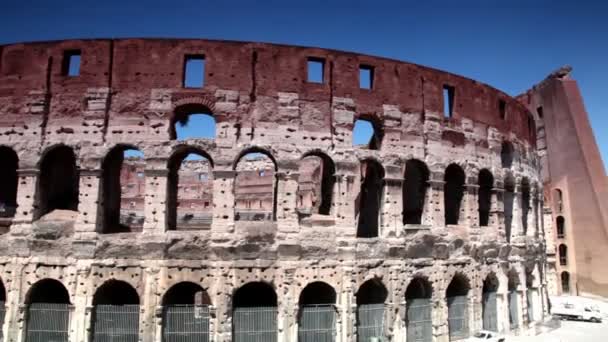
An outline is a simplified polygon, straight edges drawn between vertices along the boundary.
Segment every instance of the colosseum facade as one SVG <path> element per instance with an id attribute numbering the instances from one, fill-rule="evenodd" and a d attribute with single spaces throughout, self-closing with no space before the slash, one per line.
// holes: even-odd
<path id="1" fill-rule="evenodd" d="M 3 238 L 0 242 L 1 297 L 4 302 L 2 333 L 4 341 L 146 341 L 299 341 L 303 342 L 392 341 L 445 341 L 461 339 L 482 328 L 506 333 L 533 334 L 548 316 L 542 196 L 534 119 L 519 101 L 488 85 L 446 72 L 394 60 L 316 48 L 205 40 L 103 39 L 29 43 L 0 46 L 0 163 Z M 185 230 L 178 211 L 179 164 L 191 153 L 208 160 L 204 166 L 206 190 L 195 199 L 209 202 L 205 223 Z M 132 201 L 142 221 L 123 221 L 121 204 L 130 192 L 121 187 L 122 150 L 137 149 L 145 157 L 134 166 L 144 196 Z M 210 113 L 215 121 L 215 138 L 178 139 L 175 128 L 193 113 Z M 239 163 L 250 153 L 268 158 L 271 172 L 260 172 L 265 189 L 242 190 Z M 368 145 L 353 145 L 353 128 L 358 119 L 372 124 L 373 137 Z M 205 61 L 201 86 L 184 86 L 188 61 Z M 259 199 L 262 215 L 243 215 L 238 198 Z M 320 68 L 315 80 L 308 67 Z"/>

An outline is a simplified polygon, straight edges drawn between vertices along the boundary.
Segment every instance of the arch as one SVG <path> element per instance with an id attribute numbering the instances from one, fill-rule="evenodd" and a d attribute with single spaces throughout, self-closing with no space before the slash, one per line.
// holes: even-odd
<path id="1" fill-rule="evenodd" d="M 272 286 L 264 282 L 250 282 L 237 289 L 233 296 L 233 340 L 236 342 L 242 342 L 251 341 L 254 336 L 255 340 L 276 342 L 278 337 L 277 320 L 277 298 L 276 293 Z"/>
<path id="2" fill-rule="evenodd" d="M 504 168 L 511 168 L 513 162 L 514 156 L 514 150 L 513 145 L 511 142 L 507 141 L 503 141 L 501 148 L 501 166 Z"/>
<path id="3" fill-rule="evenodd" d="M 523 231 L 523 235 L 526 235 L 528 228 L 528 217 L 530 209 L 530 183 L 527 177 L 523 177 L 521 183 L 521 206 L 520 204 L 522 214 L 521 219 Z"/>
<path id="4" fill-rule="evenodd" d="M 312 151 L 303 155 L 299 162 L 298 198 L 308 198 L 304 201 L 301 201 L 298 210 L 301 215 L 319 214 L 322 215 L 330 215 L 333 202 L 333 195 L 336 169 L 333 160 L 325 153 L 318 151 Z M 316 199 L 320 196 L 320 200 Z"/>
<path id="5" fill-rule="evenodd" d="M 378 150 L 380 149 L 383 137 L 383 132 L 382 125 L 378 123 L 378 120 L 374 117 L 367 115 L 362 115 L 355 119 L 353 127 L 352 138 L 354 148 L 355 147 L 364 147 L 371 150 Z"/>
<path id="6" fill-rule="evenodd" d="M 407 341 L 413 341 L 429 342 L 433 340 L 432 314 L 432 286 L 426 278 L 419 277 L 415 277 L 409 284 L 405 292 L 406 310 L 405 322 L 407 334 Z"/>
<path id="7" fill-rule="evenodd" d="M 0 178 L 3 182 L 0 182 L 0 217 L 5 218 L 13 217 L 15 214 L 17 206 L 17 199 L 18 177 L 17 171 L 19 166 L 19 160 L 17 154 L 12 148 L 5 146 L 0 146 Z"/>
<path id="8" fill-rule="evenodd" d="M 54 279 L 47 278 L 40 280 L 33 285 L 26 294 L 25 303 L 27 304 L 26 325 L 26 341 L 47 341 L 68 342 L 68 338 L 70 322 L 70 314 L 71 310 L 69 293 L 62 283 Z"/>
<path id="9" fill-rule="evenodd" d="M 564 271 L 560 273 L 561 282 L 561 286 L 562 294 L 569 294 L 570 292 L 570 276 L 569 272 L 565 271 Z"/>
<path id="10" fill-rule="evenodd" d="M 448 309 L 448 327 L 450 340 L 462 339 L 468 337 L 469 333 L 469 326 L 468 295 L 470 287 L 468 279 L 464 275 L 457 273 L 452 279 L 446 290 L 446 298 Z"/>
<path id="11" fill-rule="evenodd" d="M 482 325 L 484 330 L 494 331 L 498 331 L 497 308 L 497 294 L 499 283 L 497 276 L 492 272 L 487 275 L 483 282 L 482 293 Z"/>
<path id="12" fill-rule="evenodd" d="M 178 139 L 182 141 L 183 137 L 178 137 L 178 132 L 177 125 L 184 127 L 188 125 L 192 115 L 202 115 L 207 116 L 213 119 L 212 138 L 215 138 L 215 116 L 212 111 L 213 109 L 213 104 L 203 99 L 195 102 L 189 102 L 179 101 L 179 104 L 174 108 L 169 127 L 169 139 L 174 140 Z M 211 138 L 211 136 L 200 136 L 198 138 Z M 185 99 L 189 101 L 193 99 Z"/>
<path id="13" fill-rule="evenodd" d="M 426 198 L 427 191 L 429 184 L 429 175 L 430 173 L 425 163 L 419 160 L 411 159 L 406 162 L 402 194 L 403 200 L 403 224 L 422 224 L 422 219 Z"/>
<path id="14" fill-rule="evenodd" d="M 298 341 L 305 342 L 322 341 L 333 342 L 335 337 L 336 331 L 335 323 L 336 321 L 336 311 L 334 306 L 336 302 L 336 293 L 333 287 L 324 282 L 316 281 L 318 282 L 309 283 L 302 291 L 299 298 L 298 333 Z"/>
<path id="15" fill-rule="evenodd" d="M 479 187 L 478 194 L 479 225 L 480 226 L 488 226 L 490 214 L 492 198 L 492 190 L 494 181 L 494 177 L 490 171 L 486 169 L 481 169 L 478 175 L 478 183 Z"/>
<path id="16" fill-rule="evenodd" d="M 235 202 L 234 207 L 235 221 L 276 221 L 276 216 L 278 183 L 276 176 L 278 169 L 277 163 L 273 155 L 266 150 L 258 147 L 249 147 L 241 152 L 234 161 L 233 168 L 236 172 L 234 187 L 234 196 Z"/>
<path id="17" fill-rule="evenodd" d="M 100 341 L 117 340 L 133 342 L 138 341 L 139 335 L 139 308 L 140 299 L 136 290 L 129 284 L 123 281 L 112 279 L 103 283 L 95 292 L 93 299 L 93 304 L 94 308 L 92 318 L 92 323 L 93 341 Z"/>
<path id="18" fill-rule="evenodd" d="M 214 163 L 212 157 L 205 151 L 194 146 L 182 145 L 177 147 L 168 160 L 168 176 L 166 210 L 166 224 L 168 230 L 193 230 L 210 229 L 212 222 L 213 198 L 213 173 Z"/>
<path id="19" fill-rule="evenodd" d="M 163 342 L 194 341 L 209 341 L 209 328 L 210 317 L 209 306 L 211 302 L 207 292 L 200 285 L 189 282 L 181 282 L 172 286 L 164 295 L 162 301 L 163 308 L 162 327 L 162 332 Z"/>
<path id="20" fill-rule="evenodd" d="M 564 238 L 565 236 L 565 221 L 564 217 L 560 215 L 556 218 L 557 238 Z"/>
<path id="21" fill-rule="evenodd" d="M 381 218 L 381 212 L 384 178 L 384 169 L 380 163 L 371 159 L 362 160 L 360 167 L 361 179 L 360 191 L 356 200 L 357 218 L 357 237 L 377 237 Z"/>
<path id="22" fill-rule="evenodd" d="M 456 164 L 450 164 L 446 169 L 444 179 L 445 182 L 444 187 L 444 207 L 445 225 L 457 225 L 459 222 L 462 200 L 464 194 L 465 174 L 462 168 Z"/>
<path id="23" fill-rule="evenodd" d="M 77 211 L 78 205 L 79 173 L 76 162 L 76 157 L 72 148 L 65 145 L 57 145 L 47 150 L 44 154 L 40 162 L 40 176 L 38 182 L 38 209 L 36 215 L 37 219 L 57 209 Z"/>
<path id="24" fill-rule="evenodd" d="M 507 242 L 510 242 L 511 237 L 513 214 L 513 210 L 515 190 L 515 178 L 510 174 L 506 174 L 504 181 L 503 206 L 504 213 L 505 227 L 505 233 Z"/>
<path id="25" fill-rule="evenodd" d="M 556 187 L 553 191 L 553 195 L 554 207 L 557 213 L 561 213 L 563 210 L 563 193 L 561 189 L 557 188 Z"/>
<path id="26" fill-rule="evenodd" d="M 143 227 L 143 212 L 145 188 L 144 163 L 143 153 L 133 145 L 119 144 L 111 149 L 107 154 L 102 163 L 102 186 L 100 206 L 100 210 L 103 214 L 103 218 L 100 223 L 101 233 L 113 233 L 141 231 Z"/>
<path id="27" fill-rule="evenodd" d="M 568 255 L 567 257 L 568 250 L 567 246 L 564 244 L 560 244 L 558 248 L 559 257 L 560 263 L 560 265 L 564 266 L 567 265 L 567 261 Z"/>
<path id="28" fill-rule="evenodd" d="M 385 302 L 389 293 L 386 288 L 379 279 L 370 279 L 361 285 L 356 294 L 357 312 L 357 342 L 365 342 L 375 339 L 383 339 L 385 327 Z"/>

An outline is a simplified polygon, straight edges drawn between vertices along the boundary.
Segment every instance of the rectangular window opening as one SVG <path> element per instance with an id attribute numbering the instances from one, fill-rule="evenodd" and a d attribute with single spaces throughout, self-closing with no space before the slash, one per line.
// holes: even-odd
<path id="1" fill-rule="evenodd" d="M 324 83 L 324 67 L 325 63 L 324 59 L 318 58 L 308 58 L 307 63 L 307 81 L 311 83 Z"/>
<path id="2" fill-rule="evenodd" d="M 500 117 L 503 121 L 504 120 L 506 119 L 506 102 L 503 100 L 499 100 L 499 111 Z"/>
<path id="3" fill-rule="evenodd" d="M 541 106 L 537 107 L 537 113 L 539 118 L 542 119 L 543 117 L 543 108 L 544 107 Z"/>
<path id="4" fill-rule="evenodd" d="M 202 88 L 204 84 L 205 70 L 205 57 L 202 55 L 188 55 L 185 57 L 184 68 L 184 80 L 183 84 L 185 88 Z"/>
<path id="5" fill-rule="evenodd" d="M 62 71 L 64 76 L 75 77 L 80 75 L 81 55 L 81 50 L 68 50 L 64 52 Z"/>
<path id="6" fill-rule="evenodd" d="M 447 85 L 443 85 L 443 97 L 444 117 L 447 118 L 452 118 L 453 114 L 453 109 L 455 92 L 455 88 L 451 86 Z"/>
<path id="7" fill-rule="evenodd" d="M 363 89 L 367 89 L 371 90 L 373 88 L 374 76 L 374 70 L 373 66 L 361 65 L 359 69 L 359 78 L 360 88 Z"/>

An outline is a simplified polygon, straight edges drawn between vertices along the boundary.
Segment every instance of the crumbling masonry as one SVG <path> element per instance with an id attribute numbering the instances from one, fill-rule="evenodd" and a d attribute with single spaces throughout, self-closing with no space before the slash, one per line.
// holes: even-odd
<path id="1" fill-rule="evenodd" d="M 482 328 L 503 332 L 532 333 L 547 316 L 542 190 L 534 120 L 525 105 L 494 88 L 460 76 L 404 62 L 337 51 L 265 44 L 198 40 L 125 39 L 121 40 L 76 40 L 0 46 L 0 165 L 3 238 L 0 242 L 0 275 L 5 312 L 2 329 L 4 341 L 305 341 L 367 341 L 376 336 L 388 341 L 444 341 L 461 339 Z M 205 224 L 185 227 L 177 208 L 179 175 L 176 168 L 188 153 L 196 153 L 209 161 L 203 166 L 208 192 L 195 199 L 211 202 Z M 139 224 L 121 219 L 121 204 L 130 193 L 120 187 L 122 151 L 129 148 L 144 152 L 140 165 L 144 197 L 135 206 L 144 220 Z M 272 191 L 243 190 L 235 183 L 242 171 L 237 165 L 248 152 L 268 157 L 272 165 L 269 173 L 260 173 Z M 216 121 L 216 139 L 176 139 L 175 124 L 194 113 L 211 113 Z M 183 86 L 189 58 L 204 60 L 204 85 L 195 88 Z M 357 119 L 372 122 L 375 132 L 369 146 L 353 145 L 352 129 Z M 261 215 L 243 215 L 248 195 L 260 200 Z M 306 68 L 311 61 L 321 65 L 320 79 L 312 80 Z M 79 70 L 73 74 L 72 58 L 80 57 Z M 360 84 L 360 70 L 369 78 L 367 87 Z"/>

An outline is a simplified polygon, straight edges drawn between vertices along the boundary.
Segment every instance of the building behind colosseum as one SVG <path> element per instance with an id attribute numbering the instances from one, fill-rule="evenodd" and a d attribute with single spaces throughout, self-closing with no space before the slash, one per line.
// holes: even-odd
<path id="1" fill-rule="evenodd" d="M 300 341 L 304 342 L 389 341 L 445 341 L 462 339 L 481 328 L 505 333 L 534 334 L 548 317 L 548 288 L 555 288 L 555 266 L 546 259 L 545 232 L 553 228 L 544 216 L 543 184 L 536 134 L 537 119 L 520 100 L 471 79 L 410 63 L 332 50 L 254 43 L 196 40 L 123 39 L 119 40 L 73 40 L 0 46 L 0 165 L 3 238 L 0 242 L 0 292 L 4 305 L 2 332 L 4 341 L 218 341 Z M 215 139 L 177 139 L 176 126 L 195 113 L 210 113 L 216 121 Z M 204 83 L 198 87 L 183 86 L 189 60 L 204 60 Z M 369 145 L 353 145 L 353 128 L 358 119 L 372 123 L 374 133 Z M 124 157 L 125 150 L 140 150 L 144 159 Z M 321 69 L 317 80 L 306 69 L 313 64 Z"/>

